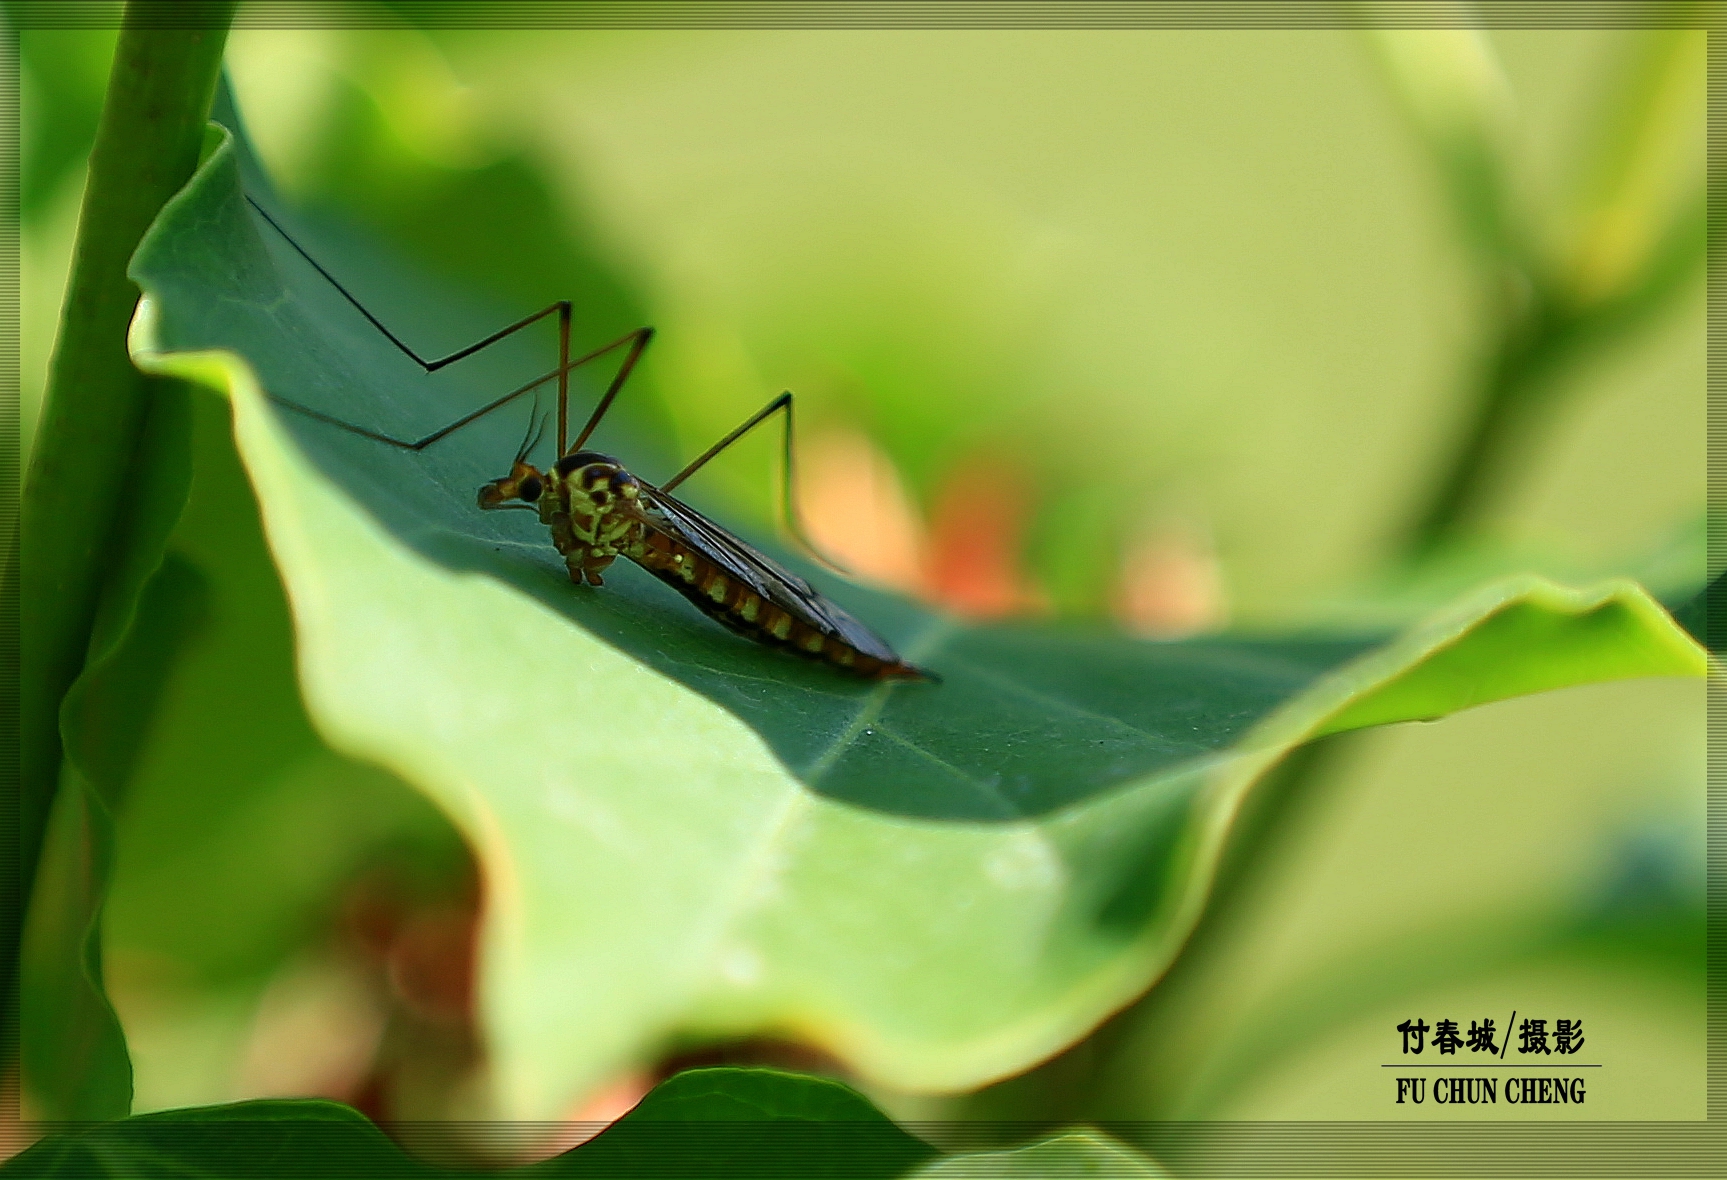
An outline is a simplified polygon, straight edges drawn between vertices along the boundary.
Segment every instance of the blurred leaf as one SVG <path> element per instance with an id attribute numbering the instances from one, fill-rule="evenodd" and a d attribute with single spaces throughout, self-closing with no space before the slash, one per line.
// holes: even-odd
<path id="1" fill-rule="evenodd" d="M 142 386 L 150 398 L 137 450 L 97 607 L 86 665 L 59 706 L 59 727 L 64 749 L 60 790 L 54 806 L 54 863 L 37 877 L 48 897 L 39 908 L 21 970 L 25 1071 L 33 1099 L 58 1118 L 118 1118 L 130 1112 L 132 1079 L 123 1036 L 104 992 L 100 931 L 113 860 L 114 818 L 156 710 L 163 678 L 185 638 L 199 626 L 203 612 L 197 572 L 164 557 L 165 546 L 185 502 L 191 477 L 190 420 L 186 390 L 173 381 L 153 380 Z"/>
<path id="2" fill-rule="evenodd" d="M 153 380 L 154 404 L 143 448 L 152 458 L 129 485 L 134 542 L 111 572 L 91 665 L 63 708 L 62 723 L 71 768 L 63 785 L 25 949 L 23 995 L 27 1089 L 35 1106 L 58 1117 L 121 1117 L 135 1084 L 141 1105 L 162 1106 L 227 1095 L 246 1027 L 231 1028 L 229 1044 L 200 1046 L 213 1060 L 209 1070 L 161 1058 L 163 1047 L 186 1048 L 148 1019 L 169 1003 L 195 997 L 208 1007 L 242 996 L 244 1009 L 286 960 L 322 934 L 339 885 L 381 854 L 418 889 L 463 863 L 466 853 L 448 824 L 417 794 L 378 770 L 341 759 L 322 745 L 308 723 L 293 680 L 291 628 L 279 579 L 271 566 L 251 492 L 231 446 L 228 408 L 204 391 Z M 130 1036 L 132 1063 L 103 984 L 117 975 Z M 133 963 L 148 966 L 152 977 L 139 981 Z M 168 549 L 153 575 L 146 561 Z M 167 996 L 148 988 L 170 983 Z"/>
<path id="3" fill-rule="evenodd" d="M 293 638 L 287 604 L 259 525 L 256 505 L 232 446 L 226 404 L 199 389 L 192 403 L 194 486 L 170 542 L 170 562 L 199 593 L 203 620 L 162 670 L 141 751 L 125 777 L 125 805 L 118 818 L 117 859 L 104 918 L 104 937 L 127 1034 L 132 1040 L 138 1104 L 143 1110 L 233 1097 L 258 995 L 291 958 L 328 938 L 356 873 L 382 873 L 408 897 L 435 894 L 466 867 L 468 853 L 445 819 L 419 794 L 380 770 L 334 755 L 312 731 L 294 681 Z M 175 1024 L 173 1012 L 235 1010 L 233 1025 Z M 145 616 L 159 630 L 176 608 L 171 599 Z"/>
<path id="4" fill-rule="evenodd" d="M 1415 622 L 1486 581 L 1522 574 L 1534 574 L 1563 583 L 1590 583 L 1614 576 L 1633 579 L 1666 605 L 1687 601 L 1704 579 L 1707 562 L 1707 520 L 1700 511 L 1646 550 L 1609 562 L 1530 542 L 1514 543 L 1491 536 L 1470 536 L 1416 559 L 1387 566 L 1335 596 L 1314 605 L 1305 618 L 1306 625 L 1319 628 L 1374 627 L 1389 630 Z"/>
<path id="5" fill-rule="evenodd" d="M 475 287 L 490 297 L 538 307 L 566 297 L 576 303 L 583 330 L 604 341 L 615 338 L 641 324 L 642 310 L 601 258 L 598 243 L 576 237 L 586 223 L 574 219 L 547 187 L 542 170 L 523 154 L 513 153 L 467 167 L 443 166 L 408 148 L 390 129 L 374 98 L 345 82 L 338 87 L 336 108 L 320 125 L 323 134 L 307 167 L 306 187 L 318 193 L 319 208 L 340 209 L 449 283 Z"/>
<path id="6" fill-rule="evenodd" d="M 1065 1180 L 1070 1177 L 1127 1178 L 1152 1178 L 1170 1175 L 1145 1156 L 1097 1131 L 1080 1130 L 1067 1132 L 1024 1147 L 951 1156 L 935 1160 L 911 1174 L 909 1180 Z"/>
<path id="7" fill-rule="evenodd" d="M 1690 598 L 1677 601 L 1671 607 L 1675 619 L 1691 636 L 1710 650 L 1720 654 L 1723 638 L 1727 636 L 1727 620 L 1720 617 L 1722 611 L 1727 610 L 1727 573 L 1719 575 L 1705 587 Z"/>
<path id="8" fill-rule="evenodd" d="M 49 1136 L 0 1168 L 0 1175 L 48 1180 L 135 1175 L 192 1180 L 360 1175 L 377 1178 L 492 1177 L 610 1177 L 678 1175 L 692 1178 L 760 1176 L 765 1172 L 815 1177 L 897 1177 L 935 1152 L 900 1129 L 854 1091 L 830 1080 L 768 1070 L 712 1069 L 685 1072 L 661 1084 L 633 1110 L 592 1140 L 548 1161 L 512 1169 L 436 1167 L 408 1155 L 353 1109 L 337 1103 L 315 1100 L 249 1102 L 144 1115 L 74 1133 Z"/>
<path id="9" fill-rule="evenodd" d="M 476 512 L 472 493 L 516 449 L 524 413 L 483 420 L 420 457 L 270 407 L 258 385 L 383 430 L 431 427 L 484 399 L 408 366 L 245 207 L 237 155 L 224 149 L 160 222 L 133 267 L 150 300 L 136 340 L 139 363 L 229 390 L 237 437 L 296 616 L 302 686 L 313 720 L 337 750 L 387 767 L 427 792 L 472 840 L 490 884 L 480 984 L 497 1110 L 508 1117 L 547 1117 L 676 1035 L 784 1031 L 829 1050 L 870 1079 L 906 1089 L 960 1089 L 1019 1070 L 1069 1042 L 1149 985 L 1179 947 L 1204 897 L 1220 841 L 1242 792 L 1297 742 L 1356 724 L 1432 716 L 1502 695 L 1613 676 L 1701 674 L 1703 655 L 1640 590 L 1624 582 L 1577 593 L 1528 577 L 1485 588 L 1396 642 L 1224 638 L 1160 644 L 1061 628 L 968 627 L 823 579 L 824 588 L 946 679 L 942 684 L 874 685 L 793 660 L 727 635 L 629 567 L 597 594 L 571 590 L 560 562 L 522 514 Z"/>
<path id="10" fill-rule="evenodd" d="M 935 1154 L 935 1149 L 902 1130 L 853 1089 L 830 1079 L 760 1068 L 710 1068 L 685 1071 L 658 1085 L 639 1105 L 589 1143 L 536 1167 L 549 1175 L 615 1176 L 664 1173 L 661 1168 L 692 1176 L 758 1176 L 768 1166 L 792 1175 L 880 1177 L 899 1176 Z"/>
<path id="11" fill-rule="evenodd" d="M 1608 301 L 1642 283 L 1675 228 L 1693 219 L 1694 207 L 1704 188 L 1704 145 L 1702 137 L 1706 81 L 1705 32 L 1695 28 L 1651 29 L 1630 37 L 1617 77 L 1601 99 L 1601 114 L 1579 188 L 1576 217 L 1580 224 L 1567 266 L 1571 300 L 1582 305 Z"/>
<path id="12" fill-rule="evenodd" d="M 23 141 L 20 165 L 20 214 L 25 220 L 37 216 L 65 178 L 88 154 L 93 143 L 116 38 L 114 30 L 27 28 L 16 35 L 23 80 Z"/>
<path id="13" fill-rule="evenodd" d="M 1399 541 L 1404 553 L 1421 558 L 1466 538 L 1514 473 L 1521 476 L 1535 438 L 1578 381 L 1579 360 L 1642 326 L 1693 278 L 1704 255 L 1706 213 L 1701 168 L 1703 67 L 1700 31 L 1645 37 L 1608 106 L 1611 116 L 1583 187 L 1578 238 L 1557 247 L 1537 240 L 1546 216 L 1513 209 L 1504 123 L 1511 113 L 1509 93 L 1483 31 L 1398 31 L 1371 34 L 1412 119 L 1438 156 L 1467 230 L 1482 257 L 1484 347 L 1469 389 L 1472 408 L 1434 487 Z"/>
<path id="14" fill-rule="evenodd" d="M 728 1121 L 793 1119 L 811 1121 L 889 1121 L 862 1096 L 849 1087 L 829 1079 L 764 1068 L 718 1067 L 686 1070 L 658 1086 L 631 1113 L 640 1119 L 687 1121 Z"/>
<path id="15" fill-rule="evenodd" d="M 1366 34 L 1409 118 L 1436 158 L 1463 226 L 1473 245 L 1488 257 L 1521 267 L 1527 249 L 1511 208 L 1505 154 L 1507 124 L 1513 113 L 1514 99 L 1484 29 L 1419 29 L 1388 28 L 1371 30 Z M 1447 6 L 1467 11 L 1467 4 Z"/>
<path id="16" fill-rule="evenodd" d="M 351 870 L 359 846 L 432 819 L 411 792 L 389 801 L 386 775 L 332 758 L 308 723 L 293 683 L 293 638 L 287 606 L 258 523 L 256 504 L 230 444 L 230 419 L 221 403 L 201 392 L 194 404 L 195 486 L 172 540 L 174 557 L 200 572 L 210 604 L 210 622 L 173 672 L 121 826 L 121 862 L 113 934 L 131 947 L 147 946 L 212 979 L 244 978 L 268 970 L 305 937 L 306 909 L 327 906 L 332 883 Z M 185 895 L 193 881 L 206 886 L 198 899 Z"/>
<path id="17" fill-rule="evenodd" d="M 1705 913 L 1696 900 L 1701 882 L 1690 873 L 1677 893 L 1645 890 L 1595 900 L 1595 909 L 1568 908 L 1549 912 L 1505 911 L 1459 915 L 1454 922 L 1404 931 L 1378 945 L 1360 948 L 1279 989 L 1273 997 L 1235 1022 L 1226 1037 L 1208 1047 L 1200 1068 L 1174 1079 L 1159 1079 L 1151 1085 L 1164 1117 L 1186 1119 L 1225 1117 L 1230 1099 L 1255 1080 L 1275 1071 L 1284 1059 L 1323 1044 L 1366 1013 L 1481 981 L 1524 977 L 1531 969 L 1554 968 L 1564 977 L 1611 964 L 1616 972 L 1638 972 L 1700 990 L 1704 980 Z"/>
<path id="18" fill-rule="evenodd" d="M 434 1170 L 407 1159 L 374 1125 L 347 1106 L 320 1100 L 264 1100 L 217 1107 L 194 1108 L 144 1115 L 100 1124 L 80 1132 L 50 1134 L 0 1167 L 0 1176 L 61 1180 L 136 1176 L 147 1165 L 149 1175 L 167 1180 L 206 1180 L 242 1176 L 323 1176 L 331 1174 L 333 1159 L 347 1161 L 374 1177 L 427 1176 Z"/>

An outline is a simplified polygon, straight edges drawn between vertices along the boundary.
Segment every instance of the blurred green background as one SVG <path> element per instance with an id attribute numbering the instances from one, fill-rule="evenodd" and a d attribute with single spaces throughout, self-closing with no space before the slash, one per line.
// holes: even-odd
<path id="1" fill-rule="evenodd" d="M 784 387 L 797 390 L 816 533 L 860 569 L 954 606 L 1119 616 L 1147 631 L 1397 618 L 1431 599 L 1425 586 L 1516 567 L 1573 579 L 1628 573 L 1672 594 L 1703 581 L 1705 337 L 1701 250 L 1609 339 L 1579 341 L 1503 457 L 1462 545 L 1415 573 L 1395 561 L 1462 432 L 1484 363 L 1531 273 L 1579 305 L 1621 287 L 1703 192 L 1703 34 L 1524 30 L 1386 42 L 1352 32 L 499 32 L 239 29 L 229 39 L 230 75 L 256 143 L 290 200 L 373 231 L 427 271 L 514 317 L 570 294 L 586 341 L 652 322 L 661 332 L 629 394 L 681 457 L 696 453 Z M 1169 984 L 1060 1061 L 967 1101 L 875 1095 L 904 1116 L 1405 1118 L 1383 1093 L 1398 1021 L 1525 1012 L 1582 1018 L 1603 1075 L 1573 1118 L 1703 1117 L 1703 685 L 1650 680 L 1570 690 L 1362 736 L 1328 761 Z M 239 782 L 199 784 L 199 796 L 245 803 L 193 812 L 146 776 L 129 801 L 107 930 L 113 993 L 133 1046 L 138 1111 L 284 1091 L 354 1096 L 395 1001 L 329 935 L 383 859 L 412 860 L 418 898 L 459 895 L 462 870 L 436 818 L 401 784 L 348 765 L 308 772 L 319 792 Z M 28 440 L 42 386 L 112 34 L 23 32 L 23 427 Z M 180 883 L 262 862 L 304 879 L 297 908 L 266 931 L 239 899 L 229 914 L 177 910 Z M 770 520 L 776 446 L 761 437 L 702 474 L 742 519 Z M 1497 160 L 1509 231 L 1471 222 L 1471 150 Z M 993 529 L 1002 552 L 949 569 L 942 554 Z M 334 832 L 325 864 L 295 859 L 311 833 Z M 280 612 L 279 590 L 258 586 L 239 614 Z"/>

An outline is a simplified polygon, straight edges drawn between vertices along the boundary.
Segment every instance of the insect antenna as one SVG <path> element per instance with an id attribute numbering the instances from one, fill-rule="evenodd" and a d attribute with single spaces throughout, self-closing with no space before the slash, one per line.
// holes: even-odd
<path id="1" fill-rule="evenodd" d="M 527 432 L 515 456 L 514 463 L 519 464 L 525 462 L 529 454 L 538 446 L 542 439 L 549 421 L 550 415 L 541 416 L 537 396 L 531 413 Z"/>

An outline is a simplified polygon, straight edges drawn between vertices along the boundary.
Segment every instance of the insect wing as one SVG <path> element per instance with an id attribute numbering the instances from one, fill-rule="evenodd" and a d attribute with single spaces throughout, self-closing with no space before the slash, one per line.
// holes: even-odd
<path id="1" fill-rule="evenodd" d="M 890 664 L 901 664 L 900 658 L 885 641 L 797 576 L 677 499 L 644 483 L 642 487 L 643 519 L 651 527 L 671 535 L 770 602 L 807 623 L 836 636 L 861 653 Z"/>

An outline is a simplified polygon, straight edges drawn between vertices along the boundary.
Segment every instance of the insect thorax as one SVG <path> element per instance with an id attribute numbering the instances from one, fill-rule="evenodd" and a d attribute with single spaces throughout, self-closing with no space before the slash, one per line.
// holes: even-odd
<path id="1" fill-rule="evenodd" d="M 617 556 L 627 554 L 639 545 L 645 528 L 634 508 L 639 488 L 627 471 L 612 461 L 595 461 L 576 466 L 567 458 L 547 473 L 549 487 L 539 500 L 540 519 L 551 528 L 554 543 L 573 569 L 579 565 L 602 568 Z"/>

